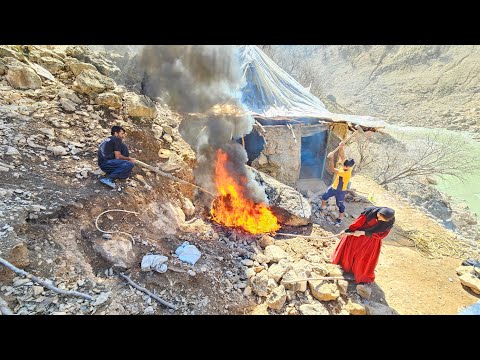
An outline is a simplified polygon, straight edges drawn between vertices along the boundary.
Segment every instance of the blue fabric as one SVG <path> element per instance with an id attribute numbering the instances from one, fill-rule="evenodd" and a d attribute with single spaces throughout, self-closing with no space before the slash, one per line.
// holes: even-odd
<path id="1" fill-rule="evenodd" d="M 337 207 L 338 205 L 339 211 L 340 213 L 344 213 L 345 209 L 344 202 L 346 191 L 339 190 L 335 190 L 331 185 L 327 190 L 322 196 L 322 200 L 328 200 L 330 197 L 335 196 L 336 202 Z M 341 189 L 340 185 L 338 188 Z"/>
<path id="2" fill-rule="evenodd" d="M 108 160 L 103 162 L 99 165 L 102 171 L 103 171 L 107 174 L 109 178 L 114 179 L 125 179 L 129 176 L 132 171 L 134 164 L 127 160 L 120 160 L 114 159 L 116 160 Z"/>
<path id="3" fill-rule="evenodd" d="M 465 308 L 459 312 L 459 315 L 480 315 L 480 301 L 476 302 L 478 303 L 472 305 Z"/>

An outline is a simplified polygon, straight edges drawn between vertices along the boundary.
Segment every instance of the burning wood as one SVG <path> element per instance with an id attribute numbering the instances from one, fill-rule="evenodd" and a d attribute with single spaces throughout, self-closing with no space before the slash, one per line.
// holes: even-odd
<path id="1" fill-rule="evenodd" d="M 215 171 L 215 178 L 216 186 L 219 197 L 213 201 L 211 211 L 212 219 L 216 222 L 231 227 L 240 227 L 249 232 L 255 234 L 274 232 L 280 228 L 276 217 L 265 203 L 257 203 L 246 197 L 245 193 L 247 180 L 244 176 L 238 179 L 229 174 L 227 167 L 228 157 L 227 153 L 220 149 L 217 149 L 217 159 Z"/>

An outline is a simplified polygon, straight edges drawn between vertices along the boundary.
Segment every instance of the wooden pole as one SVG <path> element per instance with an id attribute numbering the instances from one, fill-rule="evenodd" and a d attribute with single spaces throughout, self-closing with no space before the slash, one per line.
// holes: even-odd
<path id="1" fill-rule="evenodd" d="M 204 192 L 216 198 L 217 196 L 209 191 L 202 188 L 194 184 L 184 180 L 178 178 L 170 174 L 164 172 L 157 168 L 147 164 L 139 160 L 136 160 L 135 164 L 137 164 L 143 167 L 160 175 L 168 178 L 174 181 L 175 181 L 195 187 Z"/>
<path id="2" fill-rule="evenodd" d="M 282 283 L 292 283 L 305 281 L 328 280 L 346 280 L 344 277 L 340 276 L 335 276 L 333 277 L 323 277 L 309 278 L 295 279 L 297 280 L 282 281 Z"/>

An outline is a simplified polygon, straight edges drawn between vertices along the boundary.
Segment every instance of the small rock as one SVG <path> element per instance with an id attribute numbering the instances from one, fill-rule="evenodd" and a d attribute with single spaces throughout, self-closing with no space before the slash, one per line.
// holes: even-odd
<path id="1" fill-rule="evenodd" d="M 243 282 L 239 282 L 235 284 L 235 287 L 238 289 L 243 289 L 247 287 L 247 283 Z"/>
<path id="2" fill-rule="evenodd" d="M 95 298 L 94 306 L 97 306 L 102 304 L 106 302 L 108 299 L 111 293 L 112 292 L 103 292 Z"/>
<path id="3" fill-rule="evenodd" d="M 158 155 L 160 158 L 167 159 L 171 156 L 171 151 L 167 149 L 160 149 L 158 153 Z"/>
<path id="4" fill-rule="evenodd" d="M 281 248 L 275 245 L 270 245 L 266 247 L 264 252 L 266 256 L 270 258 L 271 260 L 272 261 L 278 263 L 281 259 L 285 259 L 289 257 L 287 253 Z"/>
<path id="5" fill-rule="evenodd" d="M 195 271 L 194 271 L 190 269 L 187 271 L 188 275 L 192 276 L 192 277 L 196 275 Z"/>
<path id="6" fill-rule="evenodd" d="M 365 299 L 369 299 L 371 295 L 372 289 L 371 290 L 371 285 L 358 284 L 356 287 L 356 290 L 357 292 L 361 297 Z"/>
<path id="7" fill-rule="evenodd" d="M 264 249 L 268 246 L 274 244 L 274 240 L 271 236 L 267 235 L 264 234 L 263 236 L 262 234 L 258 240 L 258 243 L 261 248 Z"/>
<path id="8" fill-rule="evenodd" d="M 5 154 L 5 155 L 16 156 L 16 155 L 20 155 L 20 152 L 15 148 L 11 146 L 8 146 L 6 151 Z"/>
<path id="9" fill-rule="evenodd" d="M 272 290 L 270 294 L 267 298 L 267 303 L 268 307 L 277 311 L 281 309 L 285 303 L 286 299 L 286 294 L 284 286 L 281 285 Z"/>
<path id="10" fill-rule="evenodd" d="M 61 103 L 62 108 L 69 112 L 72 112 L 76 110 L 76 104 L 70 100 L 65 98 L 61 98 L 60 101 L 60 105 Z"/>
<path id="11" fill-rule="evenodd" d="M 292 269 L 292 266 L 286 261 L 281 261 L 277 264 L 272 264 L 268 269 L 269 276 L 275 280 L 275 281 L 279 282 L 283 276 L 286 272 Z"/>
<path id="12" fill-rule="evenodd" d="M 54 138 L 55 136 L 55 132 L 53 128 L 40 128 L 39 131 L 45 134 L 51 138 Z"/>
<path id="13" fill-rule="evenodd" d="M 266 263 L 268 264 L 271 260 L 270 258 L 266 256 L 262 253 L 257 253 L 259 254 L 256 254 L 254 259 L 260 264 Z"/>
<path id="14" fill-rule="evenodd" d="M 268 159 L 265 154 L 261 153 L 259 157 L 258 158 L 258 164 L 261 166 L 268 164 Z"/>
<path id="15" fill-rule="evenodd" d="M 340 266 L 335 264 L 331 264 L 327 263 L 325 266 L 328 272 L 328 276 L 336 277 L 340 277 L 343 276 L 343 271 L 340 267 Z"/>
<path id="16" fill-rule="evenodd" d="M 469 273 L 465 273 L 459 278 L 462 284 L 463 285 L 471 289 L 474 293 L 479 294 L 480 294 L 480 279 L 477 277 Z"/>
<path id="17" fill-rule="evenodd" d="M 172 136 L 168 134 L 164 134 L 163 137 L 167 142 L 172 143 L 173 141 L 173 140 Z"/>
<path id="18" fill-rule="evenodd" d="M 464 266 L 462 265 L 456 269 L 456 272 L 458 276 L 461 276 L 468 273 L 473 274 L 474 272 L 474 267 L 472 266 Z"/>
<path id="19" fill-rule="evenodd" d="M 248 287 L 245 287 L 243 294 L 246 296 L 250 296 L 252 293 L 252 288 L 250 286 L 246 286 Z"/>
<path id="20" fill-rule="evenodd" d="M 148 306 L 147 309 L 146 307 L 143 313 L 145 315 L 154 315 L 155 313 L 155 311 L 152 306 Z"/>
<path id="21" fill-rule="evenodd" d="M 36 297 L 44 292 L 44 288 L 41 286 L 33 286 L 33 295 Z"/>
<path id="22" fill-rule="evenodd" d="M 397 311 L 393 309 L 388 306 L 378 303 L 370 301 L 369 303 L 365 305 L 367 315 L 399 315 Z"/>
<path id="23" fill-rule="evenodd" d="M 340 292 L 340 294 L 345 295 L 347 294 L 348 282 L 349 281 L 343 280 L 337 280 L 337 285 Z"/>
<path id="24" fill-rule="evenodd" d="M 173 128 L 171 126 L 167 125 L 163 125 L 162 128 L 167 134 L 172 136 L 173 134 Z"/>
<path id="25" fill-rule="evenodd" d="M 256 274 L 255 270 L 252 268 L 247 268 L 245 271 L 245 276 L 248 278 L 250 278 Z"/>
<path id="26" fill-rule="evenodd" d="M 323 304 L 317 304 L 319 303 L 315 304 L 304 304 L 300 306 L 300 312 L 304 315 L 329 315 L 328 311 Z"/>
<path id="27" fill-rule="evenodd" d="M 184 212 L 186 216 L 192 216 L 194 215 L 196 210 L 195 207 L 191 201 L 187 198 L 183 198 L 182 201 L 182 209 Z"/>
<path id="28" fill-rule="evenodd" d="M 63 156 L 68 154 L 66 149 L 64 147 L 60 146 L 49 146 L 48 145 L 47 150 L 53 152 L 55 156 Z"/>
<path id="29" fill-rule="evenodd" d="M 241 261 L 242 264 L 246 266 L 253 266 L 254 264 L 255 263 L 251 260 L 249 259 L 245 259 Z"/>
<path id="30" fill-rule="evenodd" d="M 353 303 L 350 299 L 345 307 L 345 309 L 350 313 L 348 314 L 357 315 L 365 315 L 366 313 L 366 308 L 361 304 L 354 302 Z"/>
<path id="31" fill-rule="evenodd" d="M 267 271 L 263 270 L 262 271 L 258 273 L 253 277 L 250 279 L 253 293 L 254 292 L 260 296 L 267 296 L 268 294 L 268 283 L 269 277 Z"/>

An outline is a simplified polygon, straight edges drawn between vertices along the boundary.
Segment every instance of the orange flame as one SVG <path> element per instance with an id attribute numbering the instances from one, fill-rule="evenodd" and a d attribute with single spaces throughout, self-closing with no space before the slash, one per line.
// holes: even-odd
<path id="1" fill-rule="evenodd" d="M 214 200 L 211 211 L 212 219 L 216 222 L 231 227 L 240 227 L 249 232 L 255 234 L 277 231 L 280 227 L 276 218 L 267 205 L 263 203 L 255 204 L 253 200 L 245 198 L 243 189 L 246 189 L 246 178 L 242 177 L 239 179 L 233 178 L 228 172 L 226 166 L 228 159 L 227 153 L 218 148 L 215 175 L 216 187 L 219 197 Z"/>

